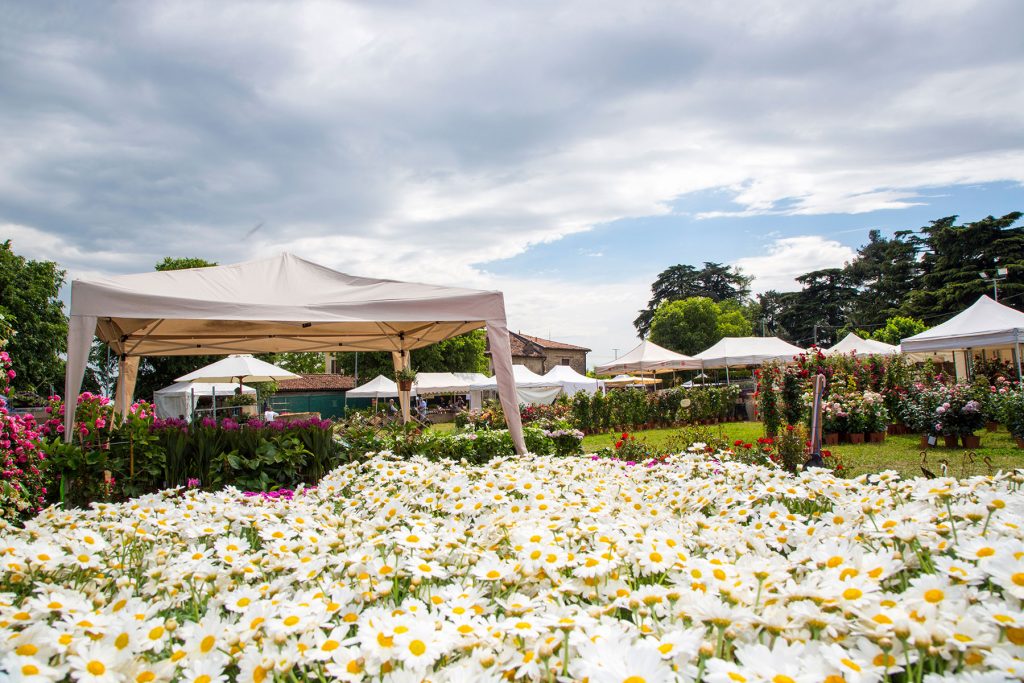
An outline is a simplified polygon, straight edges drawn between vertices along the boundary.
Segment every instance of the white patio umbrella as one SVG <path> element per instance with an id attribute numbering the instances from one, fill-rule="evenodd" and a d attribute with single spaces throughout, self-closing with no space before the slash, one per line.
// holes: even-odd
<path id="1" fill-rule="evenodd" d="M 204 382 L 229 382 L 238 381 L 239 387 L 243 387 L 243 381 L 254 382 L 266 382 L 299 377 L 300 376 L 282 368 L 258 359 L 249 354 L 234 354 L 176 379 L 177 382 L 199 381 Z"/>

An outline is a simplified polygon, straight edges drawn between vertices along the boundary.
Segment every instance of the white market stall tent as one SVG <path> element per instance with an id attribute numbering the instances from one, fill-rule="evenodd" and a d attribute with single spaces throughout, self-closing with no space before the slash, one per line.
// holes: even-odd
<path id="1" fill-rule="evenodd" d="M 974 304 L 945 322 L 921 333 L 901 340 L 900 349 L 907 354 L 943 351 L 963 351 L 966 358 L 965 368 L 969 365 L 970 357 L 974 350 L 1011 348 L 1019 379 L 1021 375 L 1020 343 L 1024 335 L 1024 313 L 999 303 L 983 294 Z"/>
<path id="2" fill-rule="evenodd" d="M 594 373 L 599 374 L 618 374 L 634 372 L 664 372 L 677 370 L 700 369 L 702 364 L 693 358 L 664 348 L 647 340 L 643 340 L 640 344 L 622 356 L 610 363 L 594 367 Z"/>
<path id="3" fill-rule="evenodd" d="M 157 417 L 164 418 L 174 418 L 182 416 L 186 419 L 190 420 L 200 397 L 232 396 L 239 387 L 233 382 L 196 382 L 180 381 L 154 392 L 154 406 Z M 257 393 L 255 388 L 243 385 L 241 393 L 254 395 Z"/>
<path id="4" fill-rule="evenodd" d="M 361 385 L 346 391 L 346 397 L 357 398 L 369 398 L 373 399 L 388 398 L 397 398 L 399 395 L 399 390 L 396 382 L 382 375 L 378 375 L 373 379 Z M 415 394 L 415 388 L 411 393 Z"/>
<path id="5" fill-rule="evenodd" d="M 652 377 L 639 377 L 622 374 L 603 381 L 607 387 L 642 387 L 660 384 L 662 380 Z"/>
<path id="6" fill-rule="evenodd" d="M 568 365 L 556 365 L 543 376 L 545 379 L 560 385 L 565 395 L 572 395 L 580 391 L 593 395 L 604 388 L 604 381 L 595 379 L 579 373 Z"/>
<path id="7" fill-rule="evenodd" d="M 804 353 L 803 349 L 788 343 L 777 337 L 725 337 L 711 347 L 695 355 L 694 358 L 700 361 L 704 369 L 756 366 L 764 362 L 777 360 L 790 361 L 797 355 Z"/>
<path id="8" fill-rule="evenodd" d="M 839 342 L 833 346 L 822 351 L 825 356 L 854 354 L 858 357 L 864 357 L 874 355 L 895 355 L 900 353 L 900 347 L 871 339 L 864 339 L 853 333 L 850 333 Z"/>
<path id="9" fill-rule="evenodd" d="M 561 391 L 561 386 L 530 370 L 525 365 L 515 364 L 513 370 L 517 396 L 519 403 L 532 404 L 551 404 Z M 497 386 L 495 378 L 488 378 L 472 385 L 472 389 L 480 391 L 491 391 L 496 390 Z"/>
<path id="10" fill-rule="evenodd" d="M 396 368 L 410 367 L 410 351 L 477 329 L 486 327 L 496 382 L 516 452 L 525 453 L 514 382 L 503 293 L 351 276 L 286 253 L 277 256 L 229 265 L 76 280 L 72 282 L 65 396 L 72 397 L 79 393 L 94 335 L 109 345 L 119 358 L 120 372 L 116 404 L 122 412 L 132 396 L 139 357 L 158 355 L 227 355 L 236 353 L 390 351 Z M 73 433 L 75 402 L 69 399 L 65 419 L 66 439 Z M 400 392 L 403 417 L 409 419 L 409 392 Z"/>

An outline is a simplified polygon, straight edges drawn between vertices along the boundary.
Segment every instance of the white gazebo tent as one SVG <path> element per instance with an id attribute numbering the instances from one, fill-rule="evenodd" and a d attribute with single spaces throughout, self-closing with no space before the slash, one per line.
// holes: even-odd
<path id="1" fill-rule="evenodd" d="M 900 353 L 900 347 L 871 339 L 863 339 L 853 333 L 849 333 L 839 342 L 833 346 L 822 351 L 825 356 L 835 355 L 854 354 L 858 357 L 863 357 L 875 355 L 895 355 Z"/>
<path id="2" fill-rule="evenodd" d="M 543 376 L 547 380 L 557 383 L 562 387 L 562 393 L 569 395 L 582 391 L 592 395 L 603 388 L 603 381 L 588 377 L 579 373 L 568 365 L 556 365 Z"/>
<path id="3" fill-rule="evenodd" d="M 1020 344 L 1024 334 L 1024 313 L 995 301 L 983 294 L 974 304 L 945 322 L 930 329 L 902 340 L 900 347 L 904 353 L 923 353 L 939 351 L 963 351 L 965 358 L 964 369 L 968 368 L 973 350 L 1011 348 L 1014 362 L 1017 368 L 1018 380 L 1021 380 Z"/>
<path id="4" fill-rule="evenodd" d="M 700 361 L 704 369 L 725 368 L 728 382 L 728 368 L 733 367 L 757 366 L 764 362 L 778 360 L 789 361 L 805 351 L 776 337 L 725 337 L 709 348 L 695 355 L 694 358 Z"/>
<path id="5" fill-rule="evenodd" d="M 378 375 L 373 379 L 361 385 L 346 391 L 346 397 L 355 398 L 369 398 L 373 399 L 398 397 L 400 393 L 396 382 L 382 375 Z M 411 393 L 415 394 L 415 387 Z"/>
<path id="6" fill-rule="evenodd" d="M 177 417 L 181 415 L 190 420 L 200 397 L 207 396 L 231 396 L 239 386 L 232 382 L 196 382 L 180 381 L 154 392 L 154 405 L 157 416 L 162 418 Z M 256 394 L 256 389 L 243 384 L 241 393 L 248 394 Z"/>
<path id="7" fill-rule="evenodd" d="M 194 355 L 273 352 L 391 351 L 395 368 L 410 367 L 410 351 L 485 326 L 500 397 L 517 452 L 525 452 L 515 390 L 503 294 L 495 292 L 349 276 L 286 253 L 273 257 L 231 265 L 80 280 L 72 282 L 65 395 L 69 397 L 65 419 L 66 439 L 71 437 L 76 402 L 69 399 L 78 395 L 94 335 L 110 345 L 121 361 L 116 404 L 122 412 L 133 392 L 139 357 L 150 355 Z M 409 419 L 409 394 L 401 391 L 403 418 Z"/>
<path id="8" fill-rule="evenodd" d="M 693 358 L 664 348 L 644 339 L 639 345 L 613 362 L 595 367 L 594 372 L 598 374 L 617 374 L 633 372 L 664 372 L 676 370 L 701 369 L 701 363 Z"/>
<path id="9" fill-rule="evenodd" d="M 520 403 L 535 404 L 551 404 L 561 391 L 561 385 L 533 372 L 523 365 L 515 364 L 513 370 L 517 398 Z M 480 391 L 491 391 L 497 389 L 496 377 L 484 379 L 473 384 L 471 388 Z"/>

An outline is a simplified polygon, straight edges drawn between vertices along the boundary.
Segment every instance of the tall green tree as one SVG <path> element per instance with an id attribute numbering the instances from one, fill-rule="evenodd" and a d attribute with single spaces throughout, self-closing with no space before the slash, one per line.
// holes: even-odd
<path id="1" fill-rule="evenodd" d="M 655 313 L 650 330 L 650 340 L 656 344 L 687 355 L 699 353 L 726 336 L 750 336 L 751 328 L 739 305 L 734 302 L 717 303 L 708 297 L 690 297 L 685 299 L 663 303 Z"/>
<path id="2" fill-rule="evenodd" d="M 793 299 L 797 296 L 797 292 L 780 292 L 776 290 L 769 290 L 757 296 L 759 307 L 757 318 L 753 322 L 755 333 L 764 336 L 775 336 L 792 341 L 792 337 L 783 322 L 785 314 L 793 303 Z"/>
<path id="3" fill-rule="evenodd" d="M 847 324 L 849 310 L 857 292 L 845 270 L 838 268 L 830 268 L 810 272 L 795 279 L 804 287 L 787 301 L 788 305 L 781 315 L 783 325 L 789 333 L 794 344 L 802 345 L 816 343 L 820 346 L 830 346 L 838 341 L 838 334 Z"/>
<path id="4" fill-rule="evenodd" d="M 872 327 L 883 323 L 903 309 L 921 274 L 921 267 L 917 253 L 918 247 L 912 239 L 913 231 L 898 231 L 893 238 L 883 238 L 879 230 L 870 230 L 868 242 L 859 249 L 857 257 L 845 267 L 845 271 L 850 283 L 858 292 L 850 305 L 849 318 L 852 325 Z"/>
<path id="5" fill-rule="evenodd" d="M 675 265 L 661 272 L 651 287 L 652 295 L 648 305 L 633 322 L 639 337 L 644 338 L 649 332 L 655 313 L 663 303 L 695 297 L 705 297 L 717 302 L 732 300 L 743 303 L 749 295 L 752 278 L 744 275 L 736 268 L 714 262 L 705 262 L 700 270 L 692 266 L 681 264 Z"/>
<path id="6" fill-rule="evenodd" d="M 63 385 L 64 363 L 61 356 L 66 350 L 68 325 L 59 291 L 65 280 L 65 273 L 55 262 L 30 260 L 14 253 L 11 240 L 0 243 L 0 312 L 15 333 L 8 341 L 6 350 L 11 356 L 17 377 L 11 382 L 15 391 L 28 391 L 48 396 L 51 386 L 55 389 Z"/>
<path id="7" fill-rule="evenodd" d="M 903 312 L 929 321 L 951 315 L 969 306 L 982 294 L 993 295 L 992 285 L 981 278 L 979 272 L 993 272 L 996 268 L 1005 267 L 1009 272 L 1007 279 L 1000 284 L 1000 298 L 1002 303 L 1024 309 L 1024 228 L 1015 225 L 1022 215 L 1019 211 L 997 218 L 990 216 L 978 221 L 961 225 L 956 225 L 957 215 L 933 221 L 921 230 L 921 235 L 914 238 L 921 254 L 922 275 L 916 285 Z"/>
<path id="8" fill-rule="evenodd" d="M 928 326 L 921 320 L 904 316 L 894 316 L 886 321 L 885 326 L 878 329 L 871 334 L 871 338 L 875 340 L 894 345 L 899 345 L 902 339 L 915 335 L 928 329 Z"/>

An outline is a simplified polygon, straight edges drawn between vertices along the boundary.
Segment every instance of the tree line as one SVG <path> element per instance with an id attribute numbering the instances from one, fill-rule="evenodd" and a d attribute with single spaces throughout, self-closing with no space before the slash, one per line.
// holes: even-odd
<path id="1" fill-rule="evenodd" d="M 1013 212 L 1000 217 L 989 216 L 976 222 L 958 223 L 958 216 L 943 217 L 917 229 L 900 230 L 885 238 L 879 230 L 869 230 L 867 242 L 858 249 L 855 258 L 842 267 L 815 270 L 795 278 L 801 288 L 795 291 L 770 290 L 751 297 L 752 279 L 734 267 L 707 261 L 701 267 L 679 264 L 662 271 L 652 285 L 652 297 L 633 323 L 639 336 L 682 353 L 696 354 L 725 336 L 778 336 L 800 346 L 831 346 L 850 331 L 891 343 L 941 322 L 971 305 L 981 294 L 993 295 L 992 282 L 979 276 L 983 272 L 993 276 L 997 268 L 1007 268 L 1007 278 L 998 283 L 1000 303 L 1024 310 L 1024 226 L 1017 225 L 1023 213 Z"/>

